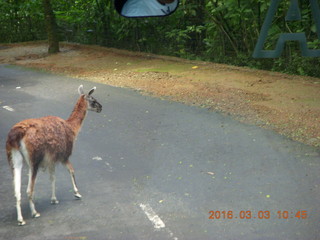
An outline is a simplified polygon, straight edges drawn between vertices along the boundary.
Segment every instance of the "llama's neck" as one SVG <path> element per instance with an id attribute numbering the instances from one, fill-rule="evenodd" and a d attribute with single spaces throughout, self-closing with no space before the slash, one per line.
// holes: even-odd
<path id="1" fill-rule="evenodd" d="M 77 136 L 78 132 L 79 132 L 86 115 L 87 111 L 87 103 L 83 94 L 78 100 L 71 114 L 67 120 L 76 136 Z"/>

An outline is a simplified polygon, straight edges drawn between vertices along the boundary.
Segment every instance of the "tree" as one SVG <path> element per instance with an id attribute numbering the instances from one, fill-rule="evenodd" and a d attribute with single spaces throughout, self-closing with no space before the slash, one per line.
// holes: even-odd
<path id="1" fill-rule="evenodd" d="M 187 29 L 189 33 L 189 38 L 186 44 L 187 49 L 192 52 L 195 54 L 198 54 L 203 51 L 204 47 L 203 42 L 204 35 L 205 13 L 205 1 L 203 0 L 188 0 L 188 12 L 185 16 L 185 21 L 187 24 Z"/>
<path id="2" fill-rule="evenodd" d="M 55 17 L 50 0 L 42 0 L 43 7 L 46 27 L 48 39 L 49 48 L 48 49 L 48 53 L 50 53 L 50 54 L 59 52 L 59 38 L 58 34 L 57 25 Z"/>

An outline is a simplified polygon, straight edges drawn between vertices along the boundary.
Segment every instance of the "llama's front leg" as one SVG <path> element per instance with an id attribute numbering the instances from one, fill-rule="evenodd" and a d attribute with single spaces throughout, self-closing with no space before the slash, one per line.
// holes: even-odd
<path id="1" fill-rule="evenodd" d="M 35 208 L 35 205 L 33 201 L 34 195 L 34 189 L 37 172 L 37 168 L 29 168 L 29 178 L 27 190 L 27 194 L 29 199 L 29 203 L 32 217 L 36 218 L 39 217 L 40 217 L 40 213 L 37 212 Z"/>
<path id="2" fill-rule="evenodd" d="M 59 202 L 56 197 L 55 192 L 55 184 L 56 180 L 55 173 L 55 167 L 53 166 L 49 169 L 50 173 L 50 178 L 52 187 L 52 191 L 51 204 L 58 204 Z"/>
<path id="3" fill-rule="evenodd" d="M 72 164 L 68 161 L 66 162 L 66 166 L 68 169 L 70 174 L 73 187 L 74 191 L 74 195 L 77 199 L 81 199 L 82 197 L 78 190 L 75 179 L 74 170 Z"/>

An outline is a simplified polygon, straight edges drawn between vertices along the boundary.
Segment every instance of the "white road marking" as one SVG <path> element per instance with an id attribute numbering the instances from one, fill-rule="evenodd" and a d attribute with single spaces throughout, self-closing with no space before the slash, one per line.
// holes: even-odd
<path id="1" fill-rule="evenodd" d="M 160 229 L 165 227 L 165 225 L 163 221 L 160 218 L 154 211 L 149 204 L 142 204 L 142 202 L 139 206 L 144 212 L 148 218 L 153 224 L 155 229 Z"/>
<path id="2" fill-rule="evenodd" d="M 15 111 L 14 109 L 8 106 L 3 106 L 2 108 L 6 109 L 7 110 L 12 112 Z"/>
<path id="3" fill-rule="evenodd" d="M 144 212 L 148 218 L 153 224 L 155 229 L 158 230 L 164 229 L 165 232 L 174 240 L 178 240 L 178 238 L 173 236 L 175 235 L 173 233 L 170 229 L 166 228 L 165 224 L 160 218 L 154 211 L 149 204 L 142 204 L 142 202 L 139 206 Z"/>
<path id="4" fill-rule="evenodd" d="M 95 157 L 93 157 L 92 160 L 101 161 L 103 159 L 101 157 L 97 156 Z"/>

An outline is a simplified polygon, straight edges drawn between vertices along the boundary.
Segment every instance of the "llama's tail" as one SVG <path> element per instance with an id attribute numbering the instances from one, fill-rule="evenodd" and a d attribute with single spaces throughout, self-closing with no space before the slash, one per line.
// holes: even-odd
<path id="1" fill-rule="evenodd" d="M 15 152 L 19 152 L 19 150 L 22 138 L 25 136 L 26 132 L 26 128 L 25 128 L 22 126 L 16 125 L 9 131 L 6 143 L 6 148 L 7 158 L 10 166 L 13 168 L 13 150 L 15 150 Z"/>

